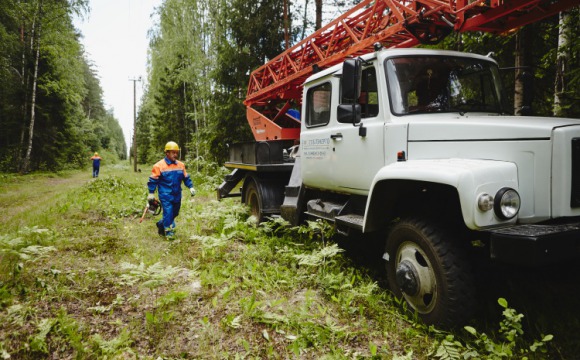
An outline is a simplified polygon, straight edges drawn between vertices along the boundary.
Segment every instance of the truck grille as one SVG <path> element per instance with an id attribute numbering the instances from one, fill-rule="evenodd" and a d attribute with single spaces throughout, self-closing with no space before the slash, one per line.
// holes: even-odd
<path id="1" fill-rule="evenodd" d="M 571 142 L 572 153 L 572 157 L 571 159 L 572 163 L 572 167 L 571 190 L 571 207 L 574 208 L 580 207 L 580 138 L 573 138 Z"/>

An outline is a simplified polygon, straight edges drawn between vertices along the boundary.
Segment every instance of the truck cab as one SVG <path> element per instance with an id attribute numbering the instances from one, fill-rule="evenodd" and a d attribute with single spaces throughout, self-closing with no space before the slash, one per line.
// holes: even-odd
<path id="1" fill-rule="evenodd" d="M 475 242 L 493 260 L 510 263 L 536 265 L 578 257 L 580 247 L 580 120 L 570 119 L 508 116 L 497 63 L 491 57 L 456 52 L 419 49 L 381 50 L 314 74 L 304 84 L 300 146 L 300 172 L 305 195 L 300 205 L 307 219 L 321 218 L 333 222 L 342 234 L 384 232 L 385 248 L 383 255 L 389 282 L 395 294 L 402 297 L 429 323 L 452 324 L 464 319 L 470 311 L 465 304 L 475 302 L 470 258 Z"/>

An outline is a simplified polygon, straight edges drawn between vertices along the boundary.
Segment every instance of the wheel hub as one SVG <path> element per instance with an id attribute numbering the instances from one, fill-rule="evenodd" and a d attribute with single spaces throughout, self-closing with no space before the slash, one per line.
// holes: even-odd
<path id="1" fill-rule="evenodd" d="M 399 263 L 396 269 L 396 280 L 397 284 L 401 290 L 405 293 L 410 296 L 416 295 L 419 291 L 420 287 L 418 274 L 415 268 L 411 262 L 407 260 L 403 260 L 403 261 Z"/>

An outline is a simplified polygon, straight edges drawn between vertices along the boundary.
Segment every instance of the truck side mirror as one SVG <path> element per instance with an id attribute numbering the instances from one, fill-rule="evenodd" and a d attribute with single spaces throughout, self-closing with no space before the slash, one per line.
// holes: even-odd
<path id="1" fill-rule="evenodd" d="M 341 103 L 337 109 L 337 121 L 340 123 L 351 123 L 355 125 L 361 122 L 361 106 L 357 102 L 360 96 L 361 89 L 362 69 L 362 60 L 359 58 L 349 58 L 344 61 L 343 65 L 341 85 L 342 97 Z"/>
<path id="2" fill-rule="evenodd" d="M 342 79 L 342 98 L 347 99 L 352 101 L 352 103 L 356 103 L 360 95 L 362 74 L 362 63 L 361 59 L 357 58 L 350 58 L 345 60 L 343 64 Z"/>

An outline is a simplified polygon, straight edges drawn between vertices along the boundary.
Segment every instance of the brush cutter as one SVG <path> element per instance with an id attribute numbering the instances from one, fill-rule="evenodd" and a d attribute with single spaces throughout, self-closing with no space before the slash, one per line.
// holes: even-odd
<path id="1" fill-rule="evenodd" d="M 151 215 L 155 216 L 160 214 L 161 210 L 160 202 L 156 199 L 153 199 L 148 201 L 141 218 L 139 222 L 141 223 L 143 220 L 148 211 Z"/>

